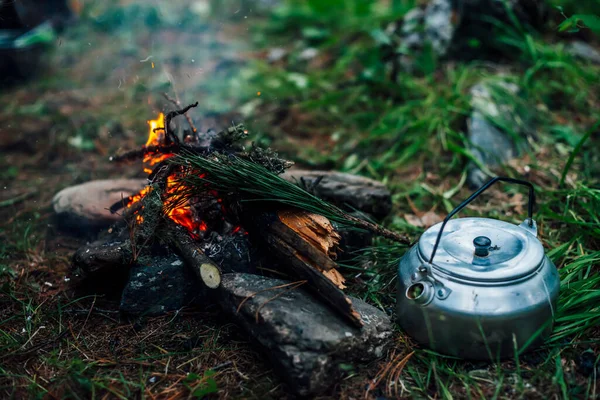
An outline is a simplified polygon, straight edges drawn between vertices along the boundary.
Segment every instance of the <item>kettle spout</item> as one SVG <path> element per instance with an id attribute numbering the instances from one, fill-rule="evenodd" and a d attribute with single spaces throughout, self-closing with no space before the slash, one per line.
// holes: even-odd
<path id="1" fill-rule="evenodd" d="M 416 303 L 421 306 L 425 306 L 430 303 L 433 298 L 434 289 L 432 284 L 426 281 L 420 281 L 411 284 L 406 290 L 405 295 L 408 300 Z"/>

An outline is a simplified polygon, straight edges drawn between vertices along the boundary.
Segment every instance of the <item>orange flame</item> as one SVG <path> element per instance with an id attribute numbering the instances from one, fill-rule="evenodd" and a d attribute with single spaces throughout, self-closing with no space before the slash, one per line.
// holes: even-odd
<path id="1" fill-rule="evenodd" d="M 149 126 L 149 132 L 147 141 L 145 147 L 156 146 L 160 146 L 163 141 L 165 136 L 164 123 L 164 113 L 159 113 L 158 119 L 147 121 Z M 160 162 L 173 156 L 174 155 L 170 153 L 149 152 L 144 156 L 143 161 L 151 166 L 152 166 Z M 145 168 L 145 171 L 149 173 L 150 169 Z"/>
<path id="2" fill-rule="evenodd" d="M 148 139 L 146 143 L 146 147 L 151 146 L 158 146 L 161 142 L 164 137 L 164 113 L 159 113 L 158 119 L 147 121 L 149 125 L 149 134 Z M 162 129 L 157 129 L 160 127 Z"/>
<path id="3" fill-rule="evenodd" d="M 146 187 L 136 194 L 132 196 L 131 197 L 129 202 L 127 205 L 127 207 L 129 207 L 135 203 L 136 203 L 142 199 L 150 190 L 151 188 L 150 186 L 146 186 Z"/>
<path id="4" fill-rule="evenodd" d="M 163 206 L 165 212 L 170 219 L 179 225 L 184 227 L 195 236 L 197 232 L 204 232 L 208 229 L 207 224 L 203 221 L 196 221 L 193 214 L 191 206 L 188 204 L 179 205 L 178 193 L 182 188 L 174 175 L 167 177 L 167 184 L 166 193 L 169 195 Z M 148 138 L 145 147 L 159 147 L 163 142 L 165 134 L 164 127 L 164 114 L 160 113 L 156 120 L 148 120 L 149 130 Z M 170 153 L 162 153 L 155 151 L 149 152 L 144 155 L 143 161 L 150 166 L 154 165 L 175 155 Z M 141 200 L 152 188 L 148 186 L 130 198 L 128 207 Z M 143 222 L 143 216 L 136 214 L 136 221 L 138 224 Z M 144 166 L 144 171 L 150 175 L 153 169 Z"/>
<path id="5" fill-rule="evenodd" d="M 167 192 L 170 196 L 164 204 L 164 209 L 168 217 L 176 223 L 186 228 L 189 232 L 194 233 L 199 231 L 204 232 L 207 230 L 207 224 L 203 221 L 195 221 L 191 206 L 187 204 L 180 205 L 176 204 L 178 200 L 178 194 L 183 188 L 177 180 L 175 176 L 169 176 L 167 179 Z"/>

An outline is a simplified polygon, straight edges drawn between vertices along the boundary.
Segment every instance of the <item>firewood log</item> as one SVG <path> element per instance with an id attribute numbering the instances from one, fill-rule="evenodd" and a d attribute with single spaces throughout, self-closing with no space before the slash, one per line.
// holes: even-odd
<path id="1" fill-rule="evenodd" d="M 257 212 L 248 212 L 247 225 L 253 228 L 250 232 L 253 237 L 265 247 L 267 251 L 279 260 L 281 268 L 286 268 L 286 272 L 308 282 L 308 286 L 313 292 L 355 325 L 359 327 L 363 325 L 359 314 L 354 310 L 351 300 L 339 289 L 344 287 L 344 280 L 342 276 L 337 270 L 337 264 L 330 258 L 336 250 L 340 237 L 328 220 L 322 216 L 295 209 L 286 209 L 278 211 L 271 211 L 261 210 Z"/>

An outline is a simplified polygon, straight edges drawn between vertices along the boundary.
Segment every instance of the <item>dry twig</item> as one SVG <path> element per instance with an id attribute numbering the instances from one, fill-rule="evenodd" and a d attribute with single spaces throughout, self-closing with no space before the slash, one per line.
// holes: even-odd
<path id="1" fill-rule="evenodd" d="M 181 103 L 178 97 L 176 93 L 176 95 L 177 99 L 173 99 L 168 93 L 164 92 L 163 95 L 165 98 L 177 107 L 181 107 Z M 183 114 L 187 121 L 194 134 L 196 134 L 197 130 L 187 112 Z"/>

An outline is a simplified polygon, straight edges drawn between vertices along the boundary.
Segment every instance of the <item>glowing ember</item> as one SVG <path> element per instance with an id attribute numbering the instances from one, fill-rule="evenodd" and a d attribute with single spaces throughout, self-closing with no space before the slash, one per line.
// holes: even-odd
<path id="1" fill-rule="evenodd" d="M 142 199 L 150 190 L 150 187 L 148 186 L 144 188 L 140 191 L 140 192 L 130 197 L 130 200 L 128 204 L 127 203 L 127 207 L 129 207 L 135 203 L 136 203 Z"/>
<path id="2" fill-rule="evenodd" d="M 203 221 L 196 221 L 193 215 L 191 206 L 189 204 L 179 205 L 177 203 L 179 198 L 178 193 L 184 188 L 180 186 L 175 176 L 169 176 L 167 180 L 167 187 L 166 191 L 170 195 L 164 205 L 164 209 L 169 218 L 178 224 L 185 227 L 189 231 L 192 233 L 199 232 L 205 232 L 207 229 L 207 224 Z"/>

